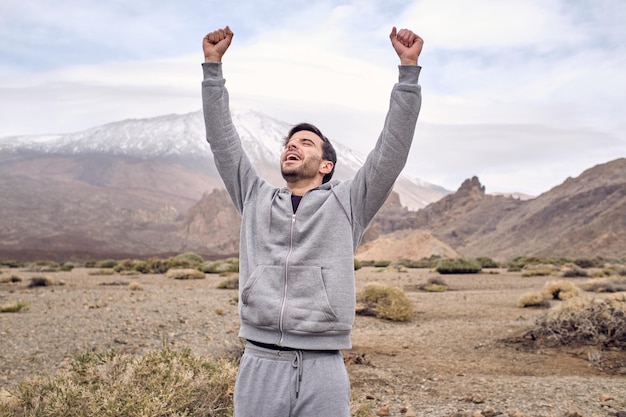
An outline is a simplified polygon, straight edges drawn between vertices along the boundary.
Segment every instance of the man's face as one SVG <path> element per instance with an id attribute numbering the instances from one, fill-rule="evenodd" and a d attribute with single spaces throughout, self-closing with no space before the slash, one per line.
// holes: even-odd
<path id="1" fill-rule="evenodd" d="M 313 179 L 319 174 L 324 162 L 322 159 L 323 151 L 323 141 L 317 134 L 304 130 L 295 133 L 287 142 L 281 155 L 281 173 L 286 181 L 291 182 L 308 179 Z"/>

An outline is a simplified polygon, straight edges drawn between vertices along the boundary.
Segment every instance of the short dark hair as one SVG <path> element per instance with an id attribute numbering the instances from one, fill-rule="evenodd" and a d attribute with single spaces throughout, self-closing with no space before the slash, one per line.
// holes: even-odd
<path id="1" fill-rule="evenodd" d="M 317 127 L 309 123 L 299 123 L 291 128 L 284 142 L 285 146 L 294 134 L 301 131 L 309 131 L 314 133 L 323 140 L 322 149 L 322 156 L 323 160 L 327 160 L 333 162 L 333 167 L 331 171 L 323 177 L 322 184 L 330 181 L 334 173 L 337 159 L 335 150 L 329 139 L 325 136 L 322 133 Z"/>

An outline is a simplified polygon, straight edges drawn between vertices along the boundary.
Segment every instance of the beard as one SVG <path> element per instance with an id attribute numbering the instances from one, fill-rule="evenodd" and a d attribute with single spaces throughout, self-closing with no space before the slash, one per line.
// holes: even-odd
<path id="1" fill-rule="evenodd" d="M 285 166 L 284 161 L 281 165 L 281 173 L 284 179 L 289 183 L 296 182 L 302 180 L 308 180 L 314 178 L 318 175 L 321 162 L 321 158 L 313 158 L 309 157 L 304 159 L 301 163 L 296 166 Z"/>

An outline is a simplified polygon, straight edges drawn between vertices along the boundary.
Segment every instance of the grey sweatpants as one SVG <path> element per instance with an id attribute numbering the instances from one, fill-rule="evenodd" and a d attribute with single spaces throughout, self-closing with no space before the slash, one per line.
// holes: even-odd
<path id="1" fill-rule="evenodd" d="M 260 347 L 247 343 L 241 360 L 234 393 L 234 417 L 350 417 L 350 381 L 343 360 L 342 354 L 338 351 L 278 351 Z"/>

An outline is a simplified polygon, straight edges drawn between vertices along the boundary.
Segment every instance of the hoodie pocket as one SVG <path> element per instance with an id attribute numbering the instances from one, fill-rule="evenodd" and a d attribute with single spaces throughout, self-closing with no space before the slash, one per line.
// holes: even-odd
<path id="1" fill-rule="evenodd" d="M 289 268 L 287 287 L 287 300 L 284 321 L 284 330 L 307 333 L 319 333 L 333 330 L 337 323 L 337 316 L 330 305 L 321 269 L 320 267 L 310 267 L 298 266 Z"/>
<path id="2" fill-rule="evenodd" d="M 241 319 L 257 326 L 262 327 L 278 329 L 281 304 L 284 292 L 285 272 L 285 267 L 265 265 L 259 265 L 253 272 L 241 292 L 242 309 L 241 310 Z"/>

